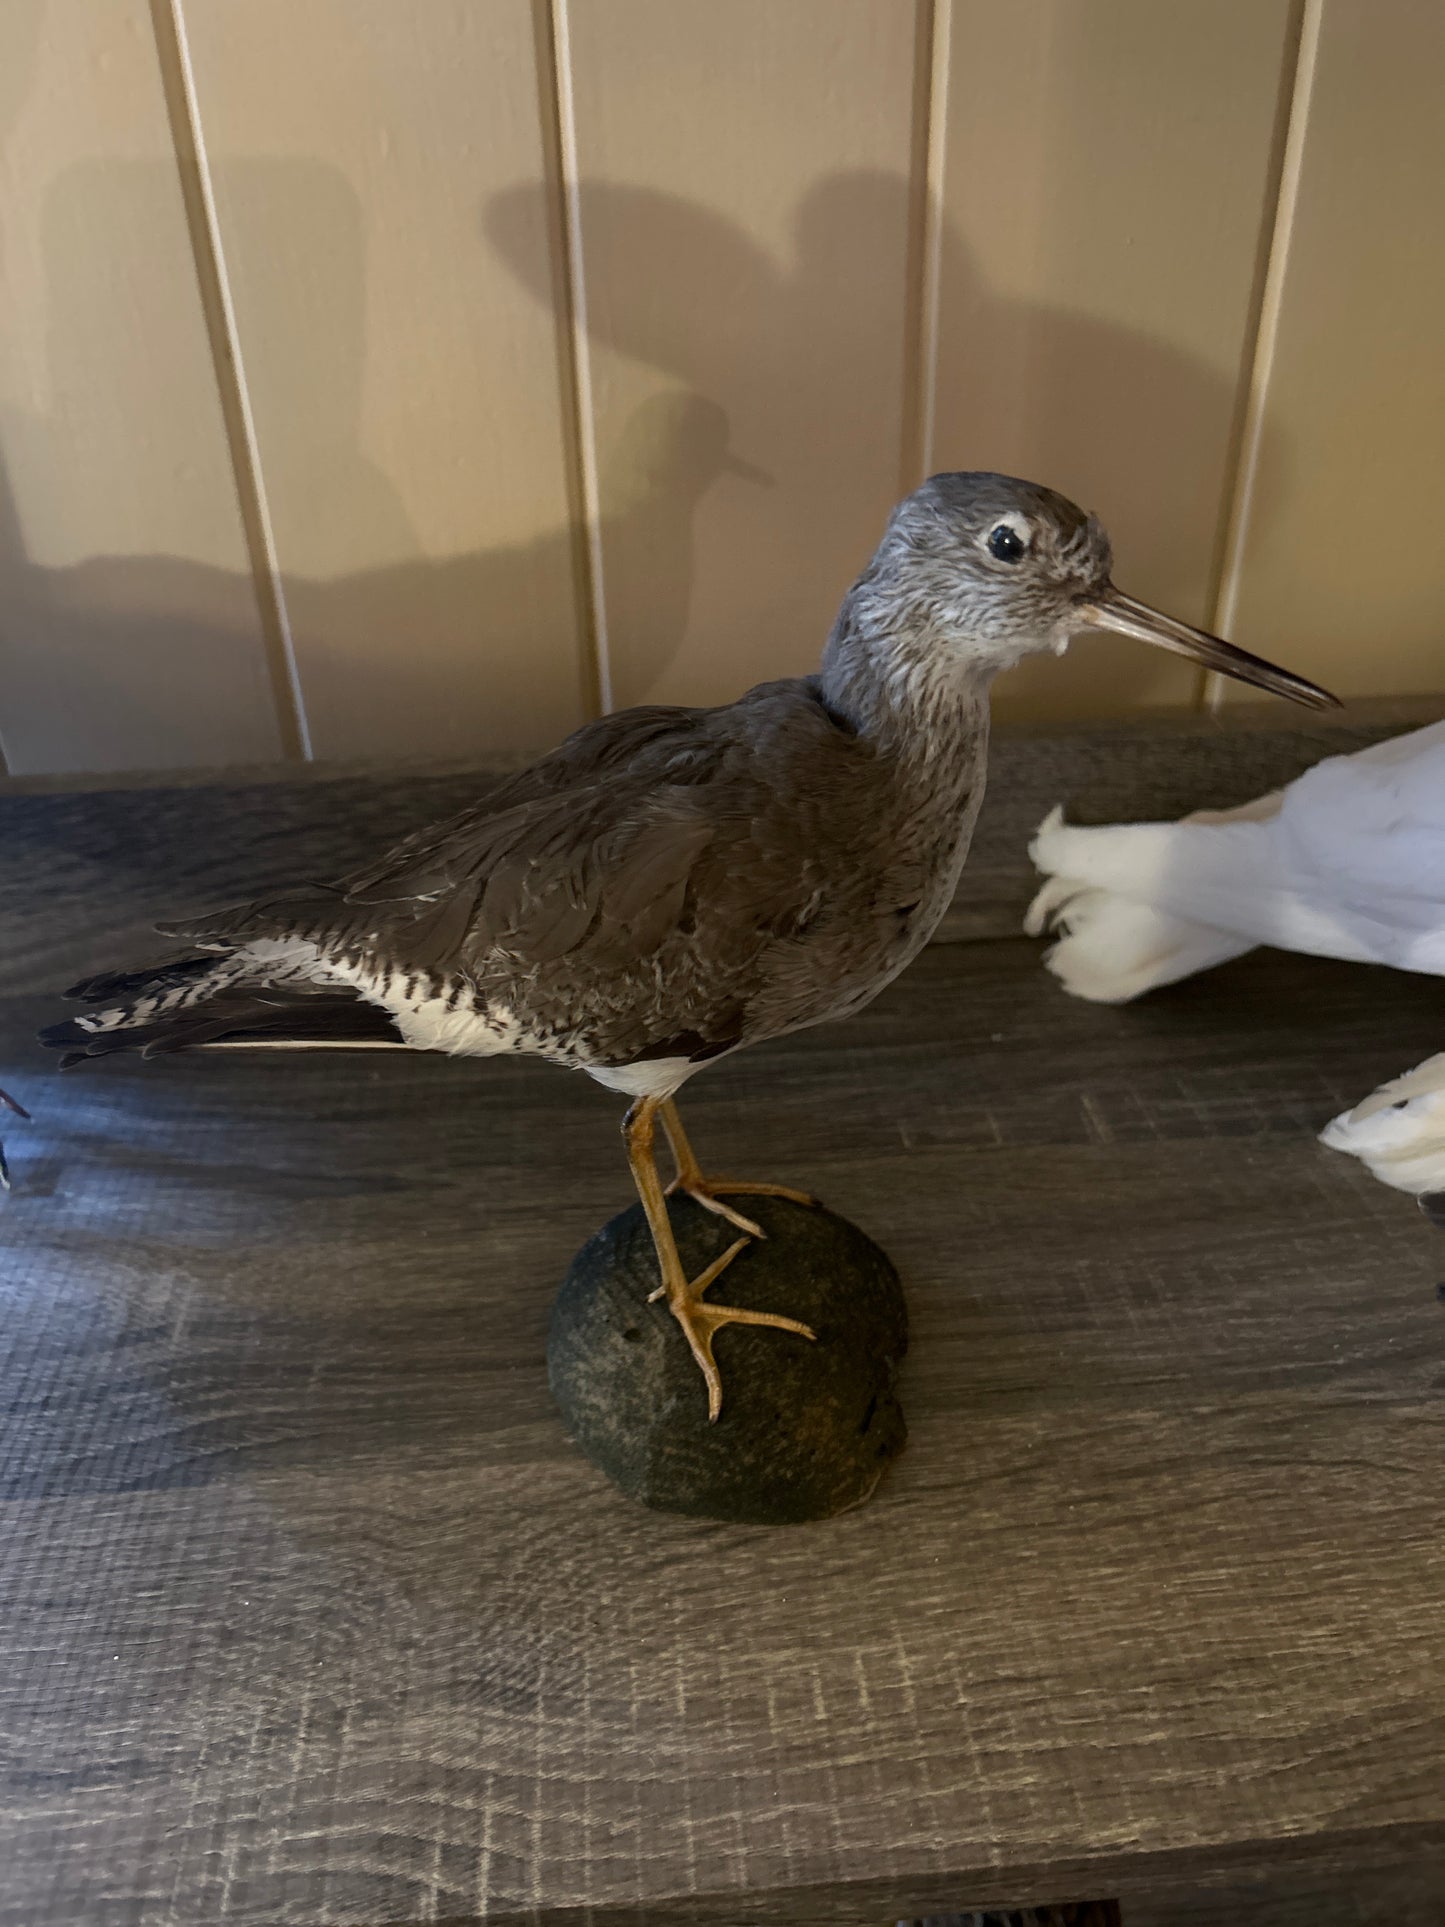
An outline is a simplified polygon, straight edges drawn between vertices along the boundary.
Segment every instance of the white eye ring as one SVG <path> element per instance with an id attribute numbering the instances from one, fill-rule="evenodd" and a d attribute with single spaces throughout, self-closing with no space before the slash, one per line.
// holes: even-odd
<path id="1" fill-rule="evenodd" d="M 1027 520 L 1019 515 L 1005 514 L 995 521 L 981 539 L 981 544 L 994 559 L 1012 565 L 1020 561 L 1030 551 L 1032 530 Z"/>

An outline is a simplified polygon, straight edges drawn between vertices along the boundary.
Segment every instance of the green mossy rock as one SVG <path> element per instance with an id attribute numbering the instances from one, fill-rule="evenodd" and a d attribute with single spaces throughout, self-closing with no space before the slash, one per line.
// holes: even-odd
<path id="1" fill-rule="evenodd" d="M 721 1417 L 709 1424 L 705 1383 L 675 1319 L 662 1302 L 647 1303 L 660 1278 L 653 1245 L 640 1205 L 611 1220 L 577 1253 L 554 1305 L 548 1347 L 550 1385 L 579 1448 L 626 1494 L 656 1509 L 734 1522 L 781 1524 L 824 1518 L 866 1500 L 907 1439 L 894 1381 L 907 1343 L 906 1312 L 898 1277 L 890 1261 L 856 1226 L 826 1210 L 768 1197 L 739 1197 L 735 1202 L 765 1229 L 767 1238 L 749 1243 L 708 1290 L 711 1301 L 795 1317 L 815 1329 L 817 1342 L 775 1329 L 727 1325 L 714 1338 L 724 1397 Z M 669 1200 L 673 1227 L 686 1275 L 694 1278 L 740 1234 L 687 1197 Z"/>

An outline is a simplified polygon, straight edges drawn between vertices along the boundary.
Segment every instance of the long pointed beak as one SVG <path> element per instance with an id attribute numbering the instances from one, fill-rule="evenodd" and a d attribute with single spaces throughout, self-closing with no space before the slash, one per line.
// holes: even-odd
<path id="1" fill-rule="evenodd" d="M 1159 612 L 1108 584 L 1102 592 L 1092 597 L 1082 613 L 1088 625 L 1107 629 L 1171 650 L 1216 671 L 1315 709 L 1340 708 L 1339 699 L 1324 689 L 1212 635 Z"/>

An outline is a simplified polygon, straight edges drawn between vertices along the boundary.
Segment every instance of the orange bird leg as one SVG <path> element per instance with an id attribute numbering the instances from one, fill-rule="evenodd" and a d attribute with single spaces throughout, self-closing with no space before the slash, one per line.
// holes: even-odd
<path id="1" fill-rule="evenodd" d="M 712 1352 L 716 1329 L 730 1323 L 772 1327 L 813 1339 L 817 1336 L 808 1326 L 783 1316 L 704 1302 L 704 1292 L 745 1246 L 747 1240 L 741 1238 L 691 1282 L 686 1279 L 668 1215 L 666 1199 L 656 1167 L 654 1147 L 656 1117 L 665 1100 L 643 1096 L 629 1109 L 624 1125 L 624 1138 L 634 1179 L 651 1230 L 661 1273 L 661 1283 L 651 1298 L 665 1297 L 670 1311 L 677 1320 L 708 1386 L 709 1421 L 717 1420 L 723 1403 L 721 1378 Z"/>
<path id="2" fill-rule="evenodd" d="M 781 1185 L 721 1177 L 709 1178 L 704 1175 L 683 1128 L 675 1101 L 668 1098 L 660 1101 L 659 1110 L 677 1168 L 677 1175 L 667 1189 L 667 1196 L 679 1190 L 752 1237 L 761 1238 L 766 1235 L 757 1223 L 723 1203 L 719 1194 L 750 1194 L 782 1197 L 809 1207 L 816 1206 L 816 1200 L 808 1194 Z"/>

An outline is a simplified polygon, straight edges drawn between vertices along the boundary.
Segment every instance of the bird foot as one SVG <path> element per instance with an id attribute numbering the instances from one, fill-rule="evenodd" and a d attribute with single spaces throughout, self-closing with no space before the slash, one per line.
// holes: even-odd
<path id="1" fill-rule="evenodd" d="M 1435 1212 L 1423 1200 L 1445 1190 L 1445 1053 L 1440 1053 L 1384 1084 L 1349 1111 L 1337 1116 L 1321 1133 L 1322 1144 L 1358 1157 L 1376 1177 L 1392 1187 L 1417 1194 L 1430 1216 Z"/>
<path id="2" fill-rule="evenodd" d="M 780 1185 L 754 1181 L 736 1180 L 724 1177 L 708 1178 L 699 1175 L 675 1178 L 666 1188 L 666 1195 L 682 1194 L 693 1198 L 699 1205 L 722 1218 L 751 1237 L 761 1239 L 767 1235 L 757 1223 L 723 1202 L 720 1194 L 743 1195 L 761 1195 L 781 1197 L 811 1208 L 816 1208 L 817 1200 L 807 1193 Z"/>
<path id="3" fill-rule="evenodd" d="M 712 1353 L 715 1331 L 728 1323 L 770 1327 L 795 1333 L 815 1342 L 817 1334 L 807 1325 L 781 1315 L 703 1302 L 703 1293 L 746 1246 L 747 1240 L 741 1238 L 692 1281 L 670 1286 L 666 1281 L 649 1295 L 649 1303 L 666 1296 L 670 1310 L 678 1322 L 707 1384 L 709 1422 L 717 1421 L 722 1407 L 722 1379 Z"/>

